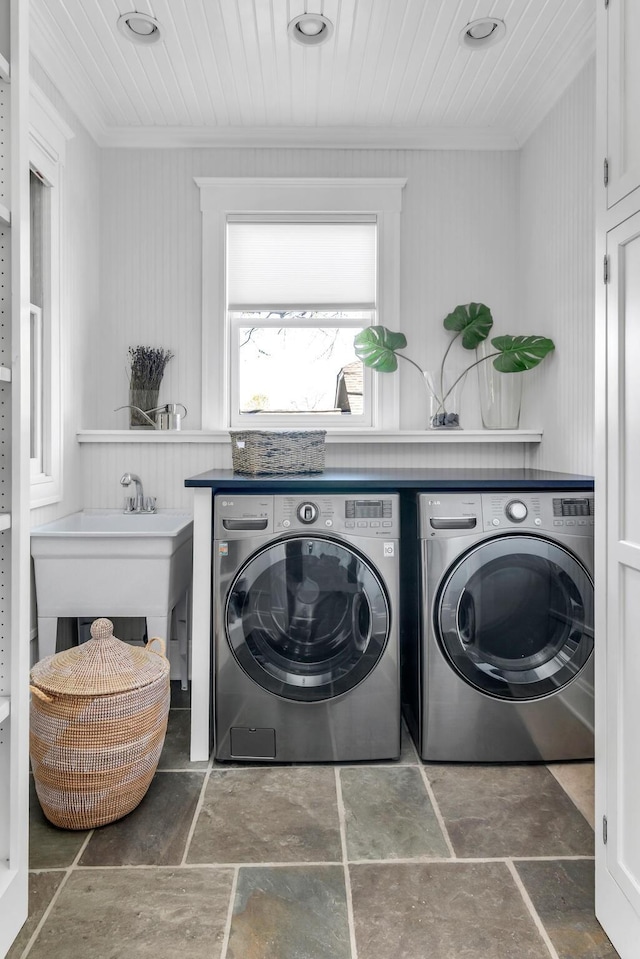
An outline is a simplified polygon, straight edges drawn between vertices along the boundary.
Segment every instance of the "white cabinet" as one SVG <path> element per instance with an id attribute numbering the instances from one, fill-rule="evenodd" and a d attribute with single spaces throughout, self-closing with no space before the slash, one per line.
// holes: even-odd
<path id="1" fill-rule="evenodd" d="M 606 144 L 602 157 L 606 157 L 607 171 L 607 204 L 610 208 L 640 186 L 640 60 L 637 44 L 640 33 L 640 3 L 636 0 L 598 0 L 606 5 L 606 17 L 602 23 L 607 35 L 602 40 L 607 52 L 606 97 L 607 101 Z"/>
<path id="2" fill-rule="evenodd" d="M 596 914 L 622 959 L 636 959 L 640 937 L 640 789 L 638 738 L 640 719 L 640 435 L 640 197 L 640 71 L 640 3 L 636 0 L 598 0 L 597 155 L 609 157 L 609 185 L 596 187 L 597 251 L 596 323 L 596 690 Z"/>
<path id="3" fill-rule="evenodd" d="M 28 880 L 28 734 L 29 598 L 29 307 L 28 122 L 28 68 L 27 5 L 19 0 L 0 0 L 0 258 L 2 275 L 0 285 L 0 509 L 0 956 L 4 956 L 27 916 Z"/>
<path id="4" fill-rule="evenodd" d="M 637 742 L 640 723 L 640 645 L 637 638 L 640 620 L 640 498 L 638 494 L 640 475 L 640 378 L 637 371 L 640 341 L 640 211 L 607 233 L 609 277 L 606 300 L 607 388 L 606 472 L 597 487 L 600 491 L 599 548 L 602 554 L 597 577 L 600 607 L 596 637 L 599 667 L 599 748 L 596 764 L 598 783 L 597 815 L 602 827 L 597 830 L 597 915 L 623 959 L 637 957 L 637 944 L 640 937 L 640 821 L 636 813 L 640 806 L 640 783 Z"/>

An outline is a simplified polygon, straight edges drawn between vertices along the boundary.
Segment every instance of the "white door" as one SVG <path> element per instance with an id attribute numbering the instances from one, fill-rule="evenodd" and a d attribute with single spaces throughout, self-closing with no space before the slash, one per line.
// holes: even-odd
<path id="1" fill-rule="evenodd" d="M 640 212 L 607 233 L 610 278 L 607 289 L 606 423 L 599 423 L 602 437 L 606 428 L 606 472 L 601 474 L 602 485 L 595 490 L 602 493 L 598 525 L 600 570 L 596 569 L 597 597 L 596 641 L 597 668 L 596 841 L 596 913 L 622 959 L 634 959 L 639 955 L 640 929 Z M 599 384 L 605 390 L 603 366 Z"/>
<path id="2" fill-rule="evenodd" d="M 607 35 L 607 126 L 606 130 L 608 171 L 607 206 L 611 207 L 640 185 L 640 124 L 637 119 L 640 114 L 640 59 L 638 55 L 637 40 L 640 35 L 640 3 L 636 0 L 609 0 L 605 20 Z"/>

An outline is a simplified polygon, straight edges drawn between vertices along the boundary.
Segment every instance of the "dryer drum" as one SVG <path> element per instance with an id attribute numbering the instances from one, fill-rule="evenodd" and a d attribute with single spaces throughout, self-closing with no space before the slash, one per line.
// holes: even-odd
<path id="1" fill-rule="evenodd" d="M 229 590 L 225 618 L 227 638 L 236 659 L 246 673 L 262 687 L 285 698 L 307 701 L 323 700 L 345 693 L 363 680 L 376 665 L 386 646 L 390 626 L 389 607 L 384 587 L 372 566 L 353 548 L 327 538 L 305 536 L 276 541 L 249 558 L 238 572 Z"/>
<path id="2" fill-rule="evenodd" d="M 510 700 L 536 699 L 549 695 L 571 682 L 586 663 L 593 650 L 593 583 L 581 562 L 569 551 L 547 539 L 529 535 L 500 537 L 478 545 L 459 558 L 445 575 L 434 606 L 434 626 L 439 643 L 454 670 L 471 686 L 493 697 Z"/>

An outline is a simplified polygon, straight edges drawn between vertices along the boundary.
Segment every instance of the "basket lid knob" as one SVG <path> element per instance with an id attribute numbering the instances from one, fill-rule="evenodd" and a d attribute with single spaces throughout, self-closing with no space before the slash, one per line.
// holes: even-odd
<path id="1" fill-rule="evenodd" d="M 113 636 L 113 624 L 109 619 L 103 618 L 95 619 L 90 628 L 91 637 L 96 640 L 105 639 Z"/>

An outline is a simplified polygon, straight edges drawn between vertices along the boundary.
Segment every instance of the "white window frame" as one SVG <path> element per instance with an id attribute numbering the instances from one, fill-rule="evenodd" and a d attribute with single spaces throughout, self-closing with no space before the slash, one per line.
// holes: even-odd
<path id="1" fill-rule="evenodd" d="M 44 340 L 43 311 L 41 307 L 30 303 L 30 316 L 31 328 L 30 332 L 31 358 L 31 390 L 32 400 L 36 397 L 31 407 L 31 446 L 35 448 L 36 455 L 30 458 L 30 474 L 32 483 L 36 484 L 45 471 L 45 457 L 44 452 L 47 444 L 44 433 L 45 428 L 43 402 L 45 395 L 43 362 L 46 352 Z"/>
<path id="2" fill-rule="evenodd" d="M 47 257 L 42 269 L 45 277 L 42 310 L 42 361 L 40 373 L 42 421 L 39 425 L 42 442 L 41 462 L 32 461 L 31 484 L 31 509 L 60 501 L 62 497 L 61 352 L 60 347 L 61 281 L 61 220 L 63 177 L 66 143 L 74 134 L 49 101 L 36 86 L 32 84 L 30 93 L 29 138 L 29 162 L 49 190 L 49 229 L 45 245 Z"/>
<path id="3" fill-rule="evenodd" d="M 202 428 L 206 430 L 228 429 L 231 424 L 230 326 L 227 316 L 226 271 L 226 218 L 231 215 L 272 214 L 374 214 L 378 227 L 378 275 L 377 323 L 396 329 L 400 326 L 400 226 L 402 192 L 407 180 L 403 178 L 205 178 L 194 179 L 200 190 L 202 225 Z M 399 399 L 398 376 L 380 374 L 371 378 L 373 393 L 373 432 L 399 429 Z M 345 427 L 341 421 L 340 430 L 362 430 L 361 426 Z"/>

